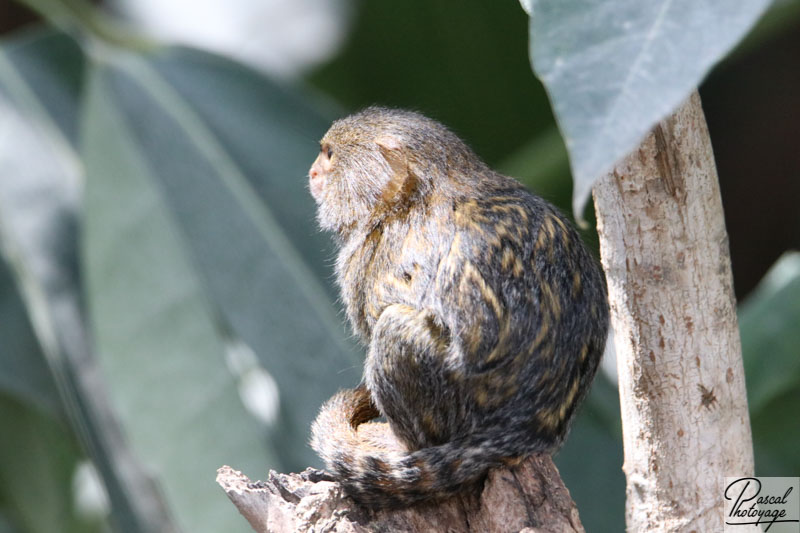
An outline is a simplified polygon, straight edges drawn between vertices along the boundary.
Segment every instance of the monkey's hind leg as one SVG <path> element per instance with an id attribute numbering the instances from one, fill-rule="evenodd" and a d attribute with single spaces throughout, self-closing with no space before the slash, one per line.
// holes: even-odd
<path id="1" fill-rule="evenodd" d="M 441 444 L 464 432 L 466 428 L 459 427 L 465 420 L 461 387 L 446 370 L 445 364 L 450 342 L 450 332 L 437 321 L 431 312 L 400 304 L 386 307 L 373 330 L 365 368 L 366 383 L 376 404 L 388 421 L 394 433 L 412 449 L 417 449 Z"/>

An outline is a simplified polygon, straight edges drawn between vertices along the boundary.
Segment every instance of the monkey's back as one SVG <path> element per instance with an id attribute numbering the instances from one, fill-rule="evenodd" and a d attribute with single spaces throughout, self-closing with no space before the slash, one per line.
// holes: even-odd
<path id="1" fill-rule="evenodd" d="M 555 447 L 563 439 L 575 408 L 586 393 L 603 351 L 608 324 L 605 289 L 600 270 L 573 228 L 555 208 L 511 179 L 489 171 L 470 180 L 457 194 L 439 195 L 415 203 L 412 209 L 397 212 L 367 234 L 357 246 L 343 248 L 339 263 L 340 281 L 348 314 L 357 331 L 368 341 L 376 321 L 389 305 L 400 304 L 430 311 L 432 326 L 448 345 L 445 375 L 439 377 L 446 383 L 448 412 L 439 414 L 419 390 L 395 391 L 407 398 L 419 397 L 418 413 L 427 413 L 432 425 L 426 440 L 418 438 L 414 445 L 422 447 L 474 434 L 498 431 L 528 442 L 535 449 Z"/>
<path id="2" fill-rule="evenodd" d="M 574 411 L 588 389 L 604 349 L 608 320 L 605 286 L 599 266 L 580 240 L 576 231 L 553 206 L 529 192 L 514 180 L 493 173 L 480 189 L 481 194 L 466 198 L 454 208 L 455 239 L 436 280 L 436 289 L 445 323 L 454 334 L 451 349 L 452 368 L 465 382 L 464 392 L 474 409 L 472 432 L 488 425 L 503 431 L 526 430 L 531 442 L 546 443 L 555 448 L 563 439 Z"/>

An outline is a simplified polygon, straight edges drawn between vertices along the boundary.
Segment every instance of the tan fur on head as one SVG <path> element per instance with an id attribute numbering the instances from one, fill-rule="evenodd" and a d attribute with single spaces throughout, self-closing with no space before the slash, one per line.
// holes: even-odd
<path id="1" fill-rule="evenodd" d="M 467 146 L 451 132 L 437 123 L 417 113 L 378 107 L 370 107 L 361 112 L 335 122 L 320 142 L 321 150 L 309 174 L 310 188 L 318 206 L 318 221 L 323 229 L 340 232 L 350 229 L 356 224 L 376 223 L 387 210 L 413 193 L 429 194 L 432 187 L 448 187 L 448 175 L 440 175 L 443 170 L 451 170 L 454 177 L 464 170 L 460 165 L 471 166 L 480 162 Z"/>

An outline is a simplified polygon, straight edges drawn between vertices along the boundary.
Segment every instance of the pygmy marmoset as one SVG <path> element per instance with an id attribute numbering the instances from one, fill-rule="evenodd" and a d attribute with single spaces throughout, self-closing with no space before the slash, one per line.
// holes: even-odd
<path id="1" fill-rule="evenodd" d="M 569 222 L 550 204 L 527 191 L 521 184 L 488 168 L 456 135 L 437 122 L 413 112 L 373 107 L 335 122 L 321 141 L 321 150 L 309 173 L 309 187 L 318 207 L 318 220 L 322 228 L 334 232 L 340 246 L 335 270 L 350 323 L 368 348 L 362 386 L 340 392 L 324 405 L 312 429 L 312 445 L 351 497 L 372 507 L 396 507 L 435 497 L 446 497 L 481 479 L 491 467 L 516 462 L 535 452 L 553 452 L 563 440 L 576 408 L 587 392 L 604 348 L 608 327 L 606 292 L 601 270 Z M 388 423 L 367 423 L 383 415 Z"/>

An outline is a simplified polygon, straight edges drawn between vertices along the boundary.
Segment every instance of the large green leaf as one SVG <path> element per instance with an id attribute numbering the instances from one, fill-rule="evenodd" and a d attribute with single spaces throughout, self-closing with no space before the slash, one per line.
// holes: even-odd
<path id="1" fill-rule="evenodd" d="M 546 87 L 569 152 L 575 182 L 573 205 L 576 216 L 581 213 L 595 180 L 632 149 L 655 123 L 673 110 L 699 84 L 703 77 L 749 30 L 769 4 L 770 0 L 620 0 L 612 2 L 599 2 L 595 0 L 524 0 L 522 4 L 530 14 L 530 52 L 533 68 Z"/>
<path id="2" fill-rule="evenodd" d="M 229 189 L 244 189 L 240 194 L 249 194 L 263 206 L 253 206 L 253 218 L 267 217 L 277 230 L 284 233 L 290 247 L 285 263 L 298 262 L 314 286 L 321 282 L 331 299 L 337 296 L 328 259 L 334 257 L 330 237 L 317 230 L 315 219 L 315 207 L 305 186 L 308 168 L 318 149 L 317 142 L 333 120 L 333 112 L 296 86 L 283 86 L 266 80 L 241 65 L 221 57 L 186 48 L 172 48 L 154 57 L 152 65 L 183 101 L 175 103 L 184 121 L 193 119 L 180 111 L 180 107 L 189 106 L 223 150 L 228 153 L 241 174 L 238 185 L 231 178 Z M 324 298 L 321 294 L 314 294 L 311 299 Z M 225 105 L 220 105 L 219 97 L 225 97 Z"/>
<path id="3" fill-rule="evenodd" d="M 750 410 L 759 413 L 774 398 L 791 389 L 800 387 L 800 292 L 800 252 L 790 252 L 780 258 L 740 307 L 739 317 Z"/>
<path id="4" fill-rule="evenodd" d="M 61 406 L 56 387 L 31 325 L 23 302 L 17 290 L 14 279 L 5 262 L 0 257 L 0 394 L 4 393 L 15 397 L 20 401 L 44 410 L 53 415 L 62 415 Z"/>
<path id="5" fill-rule="evenodd" d="M 85 226 L 87 291 L 96 347 L 113 393 L 113 399 L 134 448 L 158 477 L 182 530 L 191 531 L 246 531 L 213 484 L 213 473 L 222 463 L 231 462 L 248 471 L 262 471 L 273 462 L 263 445 L 260 425 L 247 414 L 238 396 L 235 379 L 225 366 L 223 342 L 197 278 L 183 250 L 177 230 L 134 142 L 128 135 L 108 84 L 107 69 L 97 69 L 92 76 L 85 118 L 84 153 L 87 171 Z"/>
<path id="6" fill-rule="evenodd" d="M 0 181 L 0 248 L 14 276 L 38 340 L 73 428 L 103 477 L 112 504 L 114 522 L 124 531 L 157 531 L 169 529 L 169 521 L 161 507 L 157 493 L 128 451 L 112 413 L 108 408 L 103 383 L 98 380 L 98 368 L 91 354 L 84 321 L 77 251 L 78 220 L 77 215 L 82 177 L 82 167 L 74 148 L 75 120 L 83 58 L 75 43 L 66 37 L 47 32 L 36 32 L 4 43 L 0 49 L 0 127 L 0 164 L 4 177 Z"/>
<path id="7" fill-rule="evenodd" d="M 152 70 L 143 62 L 131 63 L 127 73 L 120 72 L 114 81 L 121 96 L 119 106 L 129 114 L 131 130 L 147 154 L 154 174 L 160 181 L 210 294 L 233 333 L 252 348 L 277 382 L 281 397 L 281 419 L 270 435 L 285 468 L 300 469 L 319 461 L 308 446 L 297 446 L 307 440 L 309 426 L 322 402 L 340 387 L 354 385 L 362 368 L 342 319 L 336 315 L 331 269 L 332 245 L 316 228 L 314 203 L 306 189 L 308 166 L 318 150 L 318 140 L 330 124 L 331 117 L 297 87 L 280 86 L 229 60 L 190 49 L 167 49 L 152 57 Z M 184 165 L 188 159 L 196 164 L 188 170 Z"/>
<path id="8" fill-rule="evenodd" d="M 800 409 L 800 321 L 800 252 L 791 252 L 780 258 L 740 308 L 739 319 L 756 458 L 757 475 L 779 476 L 800 470 L 800 453 L 796 445 L 800 437 L 800 426 L 796 422 L 796 414 Z"/>
<path id="9" fill-rule="evenodd" d="M 321 403 L 340 387 L 357 382 L 360 365 L 336 312 L 325 266 L 330 243 L 316 234 L 313 202 L 305 190 L 306 169 L 318 149 L 317 141 L 330 121 L 305 99 L 228 60 L 192 50 L 167 48 L 139 55 L 112 50 L 94 64 L 84 112 L 83 153 L 87 171 L 85 261 L 90 314 L 97 345 L 118 408 L 135 448 L 158 475 L 180 526 L 193 531 L 222 531 L 245 526 L 212 482 L 216 468 L 227 462 L 254 474 L 273 468 L 302 468 L 318 461 L 306 444 L 309 426 Z M 254 370 L 261 379 L 262 408 L 261 421 L 246 409 Z M 248 372 L 240 373 L 241 353 L 255 352 L 263 368 L 245 360 Z M 277 385 L 277 402 L 268 389 Z"/>
<path id="10" fill-rule="evenodd" d="M 9 106 L 5 116 L 6 124 L 31 119 L 31 106 L 40 112 L 38 126 L 46 128 L 48 140 L 69 143 L 74 137 L 76 102 L 82 68 L 82 57 L 73 43 L 53 34 L 35 34 L 5 42 L 0 53 L 0 96 L 4 106 Z M 4 261 L 0 261 L 0 389 L 17 397 L 24 402 L 47 410 L 52 413 L 60 413 L 61 407 L 56 387 L 27 315 L 24 303 L 15 284 L 13 274 Z M 17 153 L 20 138 L 5 144 L 5 150 L 0 149 L 0 155 L 8 172 L 7 179 L 12 179 L 13 168 L 7 165 L 17 164 L 27 166 L 27 161 Z M 74 243 L 74 234 L 67 234 L 64 240 Z M 69 263 L 74 275 L 74 258 L 64 261 Z M 31 141 L 28 146 L 37 147 L 37 141 Z M 48 186 L 44 185 L 41 190 L 47 190 Z"/>

